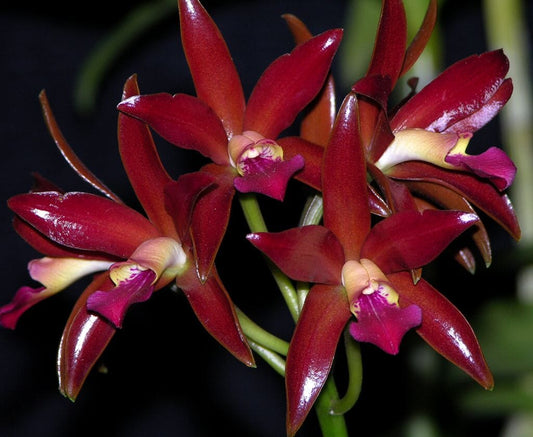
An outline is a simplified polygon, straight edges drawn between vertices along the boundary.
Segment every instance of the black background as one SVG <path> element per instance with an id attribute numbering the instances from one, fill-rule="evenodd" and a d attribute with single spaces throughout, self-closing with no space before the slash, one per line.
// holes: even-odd
<path id="1" fill-rule="evenodd" d="M 236 361 L 203 331 L 182 295 L 161 292 L 145 303 L 132 307 L 122 329 L 103 355 L 108 374 L 93 371 L 75 404 L 59 395 L 55 373 L 55 361 L 59 337 L 82 283 L 32 308 L 20 320 L 16 331 L 0 330 L 0 437 L 43 436 L 208 436 L 226 432 L 232 435 L 266 437 L 284 435 L 285 407 L 283 380 L 257 357 L 258 369 L 249 369 Z M 135 202 L 120 165 L 116 144 L 116 108 L 124 82 L 131 73 L 138 73 L 141 92 L 194 92 L 178 39 L 177 10 L 154 31 L 135 42 L 108 73 L 93 114 L 83 117 L 74 110 L 72 93 L 81 65 L 98 42 L 138 3 L 125 1 L 76 3 L 26 1 L 2 7 L 0 17 L 1 151 L 0 192 L 1 276 L 0 305 L 8 302 L 18 287 L 31 283 L 26 270 L 27 261 L 38 256 L 11 230 L 11 214 L 4 203 L 10 196 L 27 191 L 32 182 L 30 174 L 36 170 L 68 191 L 91 191 L 63 161 L 47 132 L 36 95 L 44 88 L 64 134 L 86 165 L 127 202 Z M 279 15 L 290 11 L 303 19 L 314 33 L 344 25 L 346 2 L 338 0 L 278 1 L 207 1 L 203 2 L 226 38 L 247 93 L 269 62 L 292 48 L 292 39 Z M 401 419 L 412 392 L 410 376 L 401 374 L 402 357 L 389 357 L 364 346 L 365 381 L 361 401 L 347 416 L 350 431 L 361 436 L 382 435 Z M 224 246 L 221 271 L 228 277 L 228 287 L 235 300 L 260 323 L 287 339 L 292 325 L 278 293 L 261 290 L 261 273 L 247 270 L 248 263 L 238 257 L 245 248 L 238 243 Z M 447 1 L 441 13 L 445 39 L 445 64 L 486 50 L 480 1 Z M 162 144 L 162 157 L 173 177 L 198 164 L 197 157 Z M 493 123 L 476 137 L 497 145 L 498 125 Z M 244 235 L 242 219 L 237 211 L 228 234 L 239 239 Z M 319 436 L 314 416 L 310 416 L 299 435 Z M 267 201 L 265 209 L 277 226 L 276 205 Z M 496 435 L 500 422 L 494 422 L 484 435 Z M 441 413 L 438 417 L 445 429 L 448 417 Z M 471 303 L 466 300 L 461 304 L 468 309 Z"/>

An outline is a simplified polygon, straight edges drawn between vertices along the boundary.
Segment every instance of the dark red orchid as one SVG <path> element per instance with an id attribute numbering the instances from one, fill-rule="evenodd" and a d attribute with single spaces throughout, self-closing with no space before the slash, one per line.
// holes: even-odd
<path id="1" fill-rule="evenodd" d="M 198 179 L 213 178 L 213 187 L 197 200 L 190 224 L 192 241 L 200 277 L 203 281 L 208 275 L 225 232 L 235 191 L 261 193 L 280 200 L 284 198 L 288 180 L 299 170 L 301 178 L 316 181 L 319 177 L 319 172 L 311 170 L 320 168 L 321 147 L 294 136 L 285 143 L 277 138 L 281 132 L 290 126 L 300 111 L 306 107 L 319 92 L 327 76 L 333 57 L 341 40 L 342 30 L 327 31 L 298 46 L 290 53 L 276 59 L 262 75 L 246 103 L 240 79 L 225 42 L 216 25 L 200 3 L 195 0 L 179 0 L 182 45 L 194 80 L 197 97 L 181 94 L 172 95 L 163 93 L 130 97 L 119 104 L 118 109 L 124 113 L 142 120 L 168 141 L 182 148 L 195 150 L 213 161 L 189 177 Z M 306 170 L 308 161 L 311 171 Z"/>
<path id="2" fill-rule="evenodd" d="M 480 220 L 476 215 L 459 211 L 425 211 L 405 210 L 392 215 L 372 227 L 367 188 L 365 153 L 359 123 L 359 110 L 355 93 L 345 97 L 324 155 L 322 187 L 324 207 L 323 226 L 314 225 L 295 228 L 277 233 L 255 233 L 248 236 L 249 241 L 269 257 L 282 271 L 295 280 L 314 283 L 308 294 L 291 341 L 286 363 L 287 417 L 288 434 L 293 435 L 301 425 L 317 397 L 330 371 L 340 335 L 352 315 L 357 319 L 349 324 L 350 333 L 358 341 L 373 343 L 388 353 L 397 354 L 401 339 L 408 329 L 415 328 L 433 348 L 451 360 L 486 387 L 492 386 L 492 379 L 473 331 L 457 309 L 422 279 L 415 286 L 410 272 L 429 263 L 455 238 Z"/>
<path id="3" fill-rule="evenodd" d="M 361 98 L 361 125 L 370 173 L 394 211 L 401 207 L 397 197 L 399 187 L 390 181 L 398 181 L 408 189 L 418 209 L 437 208 L 449 208 L 472 212 L 474 206 L 489 215 L 516 239 L 520 239 L 520 228 L 511 203 L 504 191 L 511 185 L 517 168 L 500 148 L 493 147 L 478 155 L 467 155 L 467 146 L 474 132 L 486 125 L 503 107 L 512 94 L 512 80 L 505 77 L 508 71 L 508 60 L 501 49 L 469 57 L 455 63 L 424 88 L 392 108 L 389 97 L 399 78 L 409 70 L 425 47 L 436 19 L 437 2 L 432 0 L 420 30 L 410 46 L 406 49 L 406 21 L 402 0 L 385 0 L 372 61 L 365 77 L 354 84 L 353 89 Z M 491 262 L 490 244 L 483 224 L 479 221 L 473 236 L 486 264 Z M 472 272 L 475 268 L 475 259 L 466 247 L 458 253 L 458 260 Z"/>
<path id="4" fill-rule="evenodd" d="M 16 213 L 15 228 L 24 239 L 45 256 L 29 263 L 30 276 L 43 285 L 39 288 L 21 287 L 11 303 L 0 308 L 0 324 L 13 329 L 21 314 L 36 303 L 64 289 L 81 277 L 101 271 L 81 296 L 73 311 L 63 334 L 59 351 L 58 364 L 61 391 L 69 398 L 75 399 L 87 375 L 124 319 L 126 311 L 131 304 L 147 300 L 153 292 L 173 282 L 185 293 L 200 322 L 224 347 L 245 364 L 253 366 L 254 360 L 240 326 L 231 300 L 214 267 L 203 281 L 198 278 L 188 230 L 189 218 L 199 193 L 213 185 L 213 178 L 207 173 L 191 182 L 187 177 L 174 181 L 168 176 L 159 159 L 148 127 L 136 119 L 120 114 L 118 125 L 119 148 L 125 170 L 146 216 L 126 206 L 84 167 L 69 147 L 58 128 L 45 95 L 41 93 L 41 100 L 52 136 L 64 155 L 77 172 L 108 197 L 79 192 L 62 193 L 41 182 L 33 192 L 12 197 L 7 204 Z M 126 83 L 123 98 L 140 93 L 133 75 Z"/>

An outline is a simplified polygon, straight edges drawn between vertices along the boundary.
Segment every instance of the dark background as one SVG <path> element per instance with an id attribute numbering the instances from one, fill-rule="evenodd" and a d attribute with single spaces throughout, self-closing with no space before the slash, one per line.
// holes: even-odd
<path id="1" fill-rule="evenodd" d="M 108 373 L 93 371 L 75 404 L 59 395 L 55 370 L 56 353 L 63 326 L 83 284 L 79 284 L 31 309 L 21 318 L 16 331 L 0 330 L 0 437 L 114 436 L 209 436 L 225 432 L 241 436 L 267 437 L 284 435 L 285 405 L 283 380 L 257 356 L 258 369 L 249 369 L 236 361 L 204 332 L 181 294 L 158 292 L 150 301 L 131 308 L 122 331 L 117 334 L 102 358 Z M 178 38 L 177 10 L 155 30 L 139 39 L 124 53 L 106 76 L 93 114 L 82 116 L 74 110 L 73 88 L 81 66 L 96 45 L 138 2 L 125 1 L 76 3 L 26 1 L 0 8 L 0 61 L 1 107 L 0 230 L 2 244 L 0 305 L 8 302 L 18 287 L 31 284 L 25 264 L 37 255 L 10 229 L 11 215 L 4 202 L 11 196 L 28 190 L 35 170 L 67 190 L 91 191 L 62 159 L 46 130 L 36 95 L 45 88 L 64 135 L 88 167 L 127 202 L 135 202 L 119 161 L 116 144 L 116 108 L 125 79 L 137 72 L 142 93 L 163 91 L 194 93 Z M 303 19 L 314 33 L 344 25 L 346 2 L 338 0 L 322 1 L 207 1 L 203 2 L 225 36 L 248 94 L 263 69 L 276 57 L 292 48 L 292 39 L 280 15 L 289 11 Z M 393 423 L 402 423 L 410 405 L 437 406 L 436 420 L 445 431 L 451 422 L 464 422 L 464 435 L 483 428 L 487 436 L 497 435 L 501 422 L 496 419 L 483 423 L 466 421 L 454 408 L 444 387 L 438 394 L 420 391 L 421 381 L 409 372 L 402 356 L 390 357 L 364 345 L 363 352 L 365 379 L 361 400 L 346 417 L 353 435 L 399 435 Z M 268 276 L 263 280 L 261 271 L 247 271 L 240 244 L 224 245 L 221 270 L 228 278 L 228 289 L 239 305 L 261 324 L 288 339 L 291 323 L 280 297 Z M 448 1 L 440 13 L 445 39 L 445 64 L 486 50 L 480 1 Z M 173 177 L 198 164 L 197 157 L 164 144 L 160 151 Z M 491 145 L 498 143 L 499 127 L 495 121 L 477 136 L 478 141 L 488 140 Z M 242 218 L 237 211 L 228 234 L 238 238 L 244 235 Z M 299 433 L 303 436 L 319 435 L 313 414 Z M 476 304 L 456 290 L 460 307 L 474 313 Z M 454 266 L 453 277 L 468 287 L 473 280 Z M 276 204 L 266 201 L 266 213 L 277 223 Z M 504 249 L 510 241 L 497 235 L 496 250 Z M 422 342 L 413 334 L 405 343 L 418 345 Z M 458 284 L 448 277 L 443 283 L 453 288 Z"/>

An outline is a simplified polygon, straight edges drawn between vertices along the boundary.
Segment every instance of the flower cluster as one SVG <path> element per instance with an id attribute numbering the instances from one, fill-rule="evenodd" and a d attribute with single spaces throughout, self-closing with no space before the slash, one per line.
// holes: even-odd
<path id="1" fill-rule="evenodd" d="M 64 192 L 39 176 L 30 192 L 9 198 L 16 232 L 44 256 L 29 263 L 29 274 L 40 286 L 19 288 L 11 302 L 0 308 L 0 324 L 13 329 L 23 313 L 38 302 L 61 291 L 85 275 L 95 275 L 75 305 L 65 327 L 58 354 L 58 372 L 61 392 L 74 401 L 86 378 L 116 332 L 132 304 L 146 301 L 156 291 L 170 286 L 182 290 L 203 327 L 234 356 L 248 366 L 255 366 L 250 337 L 242 318 L 217 272 L 216 261 L 229 221 L 234 198 L 258 194 L 283 202 L 288 185 L 293 178 L 314 190 L 319 212 L 311 218 L 280 232 L 268 232 L 250 220 L 250 250 L 260 249 L 287 280 L 309 285 L 293 313 L 296 323 L 284 363 L 287 398 L 287 433 L 295 435 L 327 381 L 342 332 L 350 334 L 350 341 L 372 343 L 388 354 L 398 354 L 403 336 L 412 329 L 430 346 L 489 390 L 494 383 L 472 328 L 457 308 L 423 278 L 422 269 L 438 257 L 459 235 L 468 234 L 487 266 L 491 261 L 490 240 L 477 211 L 487 214 L 517 240 L 521 231 L 506 192 L 517 169 L 502 150 L 494 146 L 478 156 L 466 153 L 470 137 L 497 114 L 512 94 L 507 59 L 501 50 L 475 55 L 454 64 L 419 92 L 412 80 L 412 92 L 398 104 L 393 101 L 392 92 L 423 51 L 436 21 L 436 1 L 430 1 L 427 14 L 413 42 L 407 47 L 405 11 L 401 0 L 384 0 L 373 55 L 365 77 L 356 80 L 337 109 L 331 65 L 342 38 L 342 29 L 329 30 L 314 36 L 296 16 L 284 15 L 297 46 L 267 66 L 247 100 L 228 48 L 215 23 L 197 0 L 179 0 L 181 39 L 197 94 L 141 94 L 135 75 L 127 79 L 118 108 L 118 146 L 125 171 L 142 208 L 142 213 L 129 207 L 80 162 L 61 133 L 44 92 L 40 97 L 50 133 L 69 164 L 100 193 Z M 152 132 L 180 148 L 196 150 L 210 162 L 173 180 L 159 159 Z M 477 263 L 470 244 L 454 253 L 458 262 L 474 274 Z M 301 115 L 299 136 L 280 136 Z"/>

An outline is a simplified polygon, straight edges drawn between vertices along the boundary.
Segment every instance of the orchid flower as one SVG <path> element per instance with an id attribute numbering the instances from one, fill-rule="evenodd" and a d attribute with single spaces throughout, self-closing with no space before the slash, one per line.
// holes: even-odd
<path id="1" fill-rule="evenodd" d="M 17 195 L 9 199 L 8 205 L 15 214 L 15 229 L 32 246 L 46 256 L 29 263 L 30 277 L 42 284 L 39 288 L 21 287 L 11 302 L 0 308 L 0 323 L 5 327 L 14 328 L 20 316 L 34 304 L 66 288 L 81 277 L 100 272 L 82 294 L 65 327 L 58 355 L 58 369 L 61 391 L 72 400 L 76 398 L 87 375 L 123 321 L 127 310 L 133 303 L 145 301 L 156 291 L 174 282 L 186 295 L 200 322 L 224 347 L 245 364 L 253 366 L 254 360 L 237 318 L 232 302 L 214 267 L 206 279 L 201 282 L 196 272 L 195 262 L 188 231 L 190 213 L 199 194 L 214 182 L 207 174 L 201 184 L 199 178 L 192 182 L 186 177 L 175 181 L 168 176 L 160 161 L 148 127 L 136 119 L 120 114 L 118 125 L 119 148 L 125 170 L 146 216 L 125 205 L 81 163 L 62 136 L 44 93 L 40 96 L 49 129 L 60 150 L 80 176 L 87 180 L 105 196 L 80 192 L 60 192 L 41 180 L 33 192 Z M 136 78 L 132 75 L 125 84 L 123 98 L 139 94 Z"/>
<path id="2" fill-rule="evenodd" d="M 289 137 L 285 144 L 277 138 L 281 132 L 290 126 L 300 111 L 306 107 L 319 92 L 328 74 L 333 57 L 341 40 L 342 31 L 338 29 L 324 32 L 277 59 L 265 70 L 245 104 L 241 81 L 225 42 L 216 24 L 197 0 L 179 0 L 179 6 L 182 43 L 196 89 L 197 97 L 181 94 L 172 95 L 165 93 L 133 96 L 121 102 L 117 108 L 122 112 L 142 120 L 169 142 L 181 148 L 196 150 L 212 161 L 190 177 L 197 178 L 211 177 L 215 181 L 212 189 L 201 196 L 196 203 L 191 222 L 191 235 L 200 277 L 204 280 L 209 273 L 228 223 L 234 191 L 261 193 L 279 200 L 283 200 L 289 179 L 298 171 L 305 180 L 309 172 L 310 184 L 318 180 L 322 148 L 297 137 Z"/>
<path id="3" fill-rule="evenodd" d="M 287 419 L 288 434 L 292 436 L 300 427 L 317 397 L 330 371 L 340 335 L 352 317 L 357 320 L 349 322 L 349 331 L 355 340 L 372 343 L 391 354 L 398 353 L 400 341 L 408 329 L 415 328 L 434 349 L 451 360 L 487 388 L 492 386 L 492 378 L 472 329 L 458 310 L 422 279 L 415 286 L 410 271 L 419 268 L 435 259 L 453 239 L 478 222 L 477 215 L 458 211 L 402 211 L 387 217 L 372 227 L 367 188 L 365 154 L 358 122 L 359 112 L 356 94 L 348 94 L 340 110 L 324 155 L 322 187 L 324 207 L 323 225 L 309 225 L 274 233 L 255 233 L 247 235 L 248 240 L 266 255 L 286 274 L 293 279 L 312 283 L 291 341 L 286 363 Z"/>
<path id="4" fill-rule="evenodd" d="M 501 148 L 493 147 L 478 155 L 467 154 L 467 147 L 474 133 L 488 123 L 503 107 L 512 94 L 512 82 L 506 75 L 508 71 L 508 61 L 502 50 L 498 50 L 468 57 L 455 63 L 420 91 L 409 96 L 396 107 L 390 108 L 389 97 L 399 78 L 407 73 L 425 47 L 436 20 L 437 1 L 431 0 L 424 22 L 410 46 L 406 49 L 406 21 L 403 2 L 399 0 L 385 0 L 383 8 L 372 60 L 366 76 L 354 84 L 353 89 L 361 98 L 361 122 L 370 174 L 386 198 L 393 211 L 400 207 L 396 194 L 399 188 L 392 181 L 399 182 L 408 189 L 419 209 L 436 208 L 449 208 L 472 212 L 478 208 L 491 217 L 515 239 L 520 239 L 520 228 L 511 203 L 505 192 L 512 182 L 517 168 Z M 479 222 L 472 236 L 487 266 L 491 261 L 491 247 L 483 222 Z M 475 269 L 475 259 L 467 247 L 457 253 L 457 259 L 472 273 Z"/>

